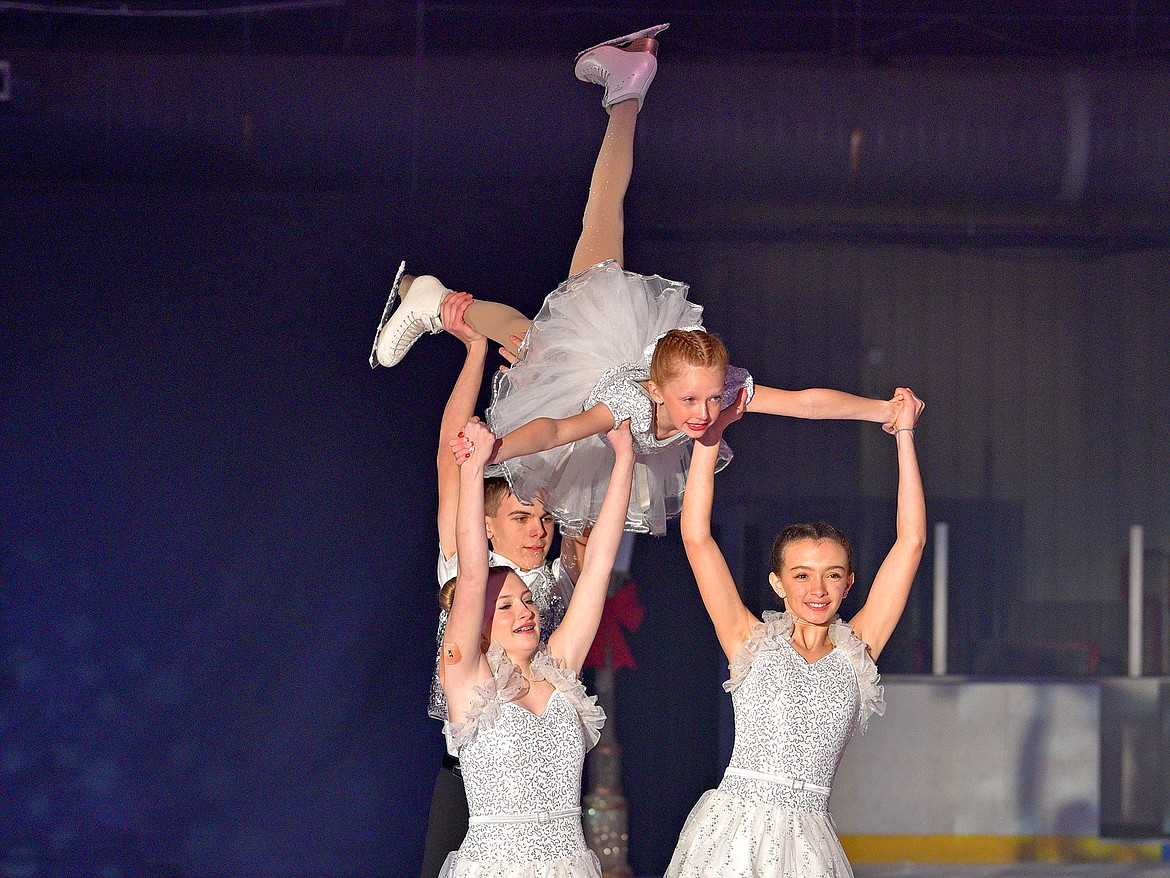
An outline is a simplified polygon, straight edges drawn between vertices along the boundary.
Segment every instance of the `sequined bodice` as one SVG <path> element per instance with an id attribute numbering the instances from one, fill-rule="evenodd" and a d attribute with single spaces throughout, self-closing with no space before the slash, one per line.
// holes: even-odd
<path id="1" fill-rule="evenodd" d="M 481 729 L 475 740 L 459 750 L 470 814 L 518 813 L 569 808 L 579 805 L 585 743 L 577 713 L 560 693 L 554 692 L 544 712 L 539 716 L 512 702 L 501 704 L 497 720 L 488 728 Z"/>
<path id="2" fill-rule="evenodd" d="M 480 816 L 555 811 L 580 807 L 582 770 L 586 751 L 596 743 L 605 717 L 572 672 L 556 666 L 542 652 L 532 661 L 533 678 L 550 680 L 556 689 L 540 716 L 513 702 L 525 683 L 498 650 L 488 654 L 497 676 L 479 691 L 479 696 L 468 710 L 466 724 L 448 726 L 449 743 L 459 756 L 471 816 Z M 555 860 L 585 849 L 580 817 L 576 816 L 534 824 L 471 825 L 460 853 L 475 860 L 493 859 L 517 862 Z"/>
<path id="3" fill-rule="evenodd" d="M 730 765 L 771 774 L 780 773 L 830 788 L 840 758 L 857 726 L 858 690 L 852 667 L 838 649 L 811 665 L 788 643 L 756 657 L 751 674 L 733 694 L 736 734 Z"/>
<path id="4" fill-rule="evenodd" d="M 835 622 L 832 633 L 835 649 L 811 664 L 791 645 L 791 617 L 767 613 L 768 619 L 755 633 L 733 665 L 732 694 L 735 722 L 735 741 L 729 766 L 772 775 L 781 774 L 823 787 L 831 787 L 838 763 L 848 743 L 870 713 L 883 710 L 876 668 L 860 642 L 846 625 Z M 804 810 L 824 810 L 828 802 L 825 794 L 728 775 L 720 786 L 749 797 Z"/>

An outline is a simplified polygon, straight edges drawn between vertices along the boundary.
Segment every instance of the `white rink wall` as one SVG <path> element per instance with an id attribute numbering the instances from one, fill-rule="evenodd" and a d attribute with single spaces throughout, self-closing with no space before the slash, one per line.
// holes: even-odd
<path id="1" fill-rule="evenodd" d="M 868 731 L 851 742 L 835 779 L 830 808 L 840 835 L 1098 835 L 1099 822 L 1099 687 L 1096 683 L 1026 682 L 980 682 L 959 678 L 884 678 L 886 714 L 871 718 Z"/>

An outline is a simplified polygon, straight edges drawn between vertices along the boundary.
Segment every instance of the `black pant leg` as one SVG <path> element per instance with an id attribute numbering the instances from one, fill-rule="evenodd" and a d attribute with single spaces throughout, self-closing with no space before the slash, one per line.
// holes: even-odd
<path id="1" fill-rule="evenodd" d="M 463 780 L 458 768 L 458 763 L 447 755 L 436 777 L 429 813 L 423 860 L 420 878 L 436 878 L 448 854 L 458 848 L 468 830 L 468 807 Z"/>

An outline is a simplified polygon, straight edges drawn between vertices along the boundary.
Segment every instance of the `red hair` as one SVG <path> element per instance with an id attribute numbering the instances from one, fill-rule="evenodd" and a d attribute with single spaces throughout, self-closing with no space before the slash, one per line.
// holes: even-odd
<path id="1" fill-rule="evenodd" d="M 726 368 L 729 363 L 728 350 L 718 337 L 703 330 L 675 330 L 668 331 L 658 342 L 652 356 L 650 368 L 650 379 L 660 387 L 677 377 L 688 367 L 713 368 Z"/>

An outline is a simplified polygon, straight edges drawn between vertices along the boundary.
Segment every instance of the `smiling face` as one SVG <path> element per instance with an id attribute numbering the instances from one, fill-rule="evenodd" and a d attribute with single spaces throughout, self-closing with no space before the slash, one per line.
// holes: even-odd
<path id="1" fill-rule="evenodd" d="M 693 439 L 703 435 L 720 413 L 727 368 L 719 366 L 689 366 L 681 369 L 678 375 L 660 386 L 651 380 L 647 386 L 656 405 L 657 436 L 661 439 L 680 431 L 684 432 Z"/>
<path id="2" fill-rule="evenodd" d="M 491 618 L 490 627 L 486 626 L 484 633 L 489 641 L 497 641 L 509 653 L 531 653 L 538 647 L 540 635 L 540 618 L 531 591 L 515 573 L 509 570 L 504 576 L 504 580 L 494 602 L 494 611 Z"/>
<path id="3" fill-rule="evenodd" d="M 547 513 L 540 501 L 535 500 L 530 504 L 523 503 L 513 494 L 509 493 L 501 499 L 494 515 L 485 515 L 488 537 L 495 552 L 513 563 L 526 572 L 543 565 L 552 542 L 554 527 L 552 516 Z"/>
<path id="4" fill-rule="evenodd" d="M 655 431 L 658 439 L 665 439 L 682 431 L 692 438 L 701 437 L 719 413 L 728 364 L 727 349 L 718 338 L 702 330 L 675 330 L 666 332 L 656 345 L 651 359 L 649 378 L 645 385 L 655 405 Z"/>
<path id="5" fill-rule="evenodd" d="M 804 538 L 786 542 L 779 559 L 779 572 L 769 573 L 769 580 L 773 588 L 785 602 L 785 608 L 799 620 L 812 625 L 826 625 L 834 619 L 853 582 L 849 556 L 844 546 L 832 539 Z"/>

